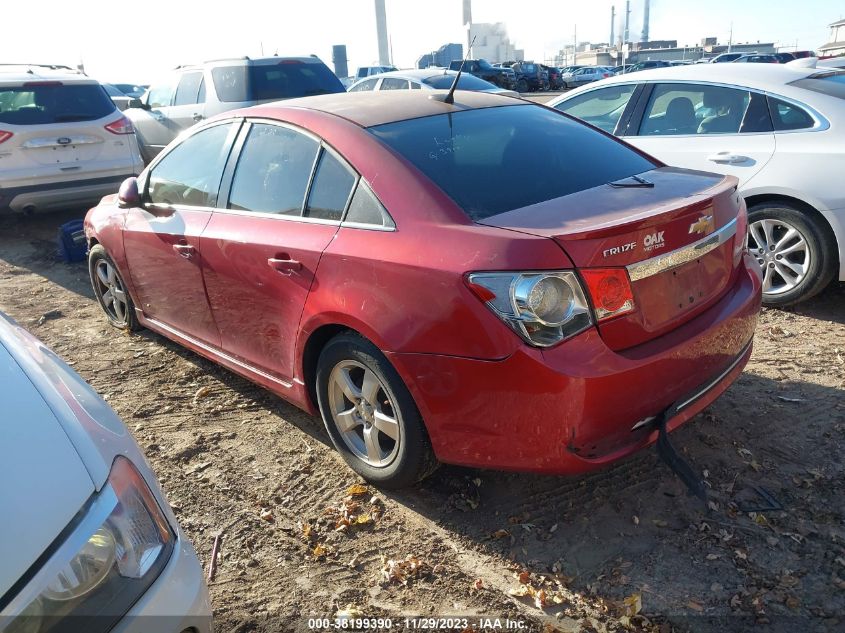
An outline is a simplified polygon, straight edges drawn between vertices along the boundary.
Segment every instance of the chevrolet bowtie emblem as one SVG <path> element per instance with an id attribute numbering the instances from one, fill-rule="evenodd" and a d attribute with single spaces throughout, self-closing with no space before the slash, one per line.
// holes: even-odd
<path id="1" fill-rule="evenodd" d="M 701 217 L 690 225 L 689 230 L 689 234 L 696 233 L 705 234 L 705 235 L 713 231 L 715 227 L 712 214 Z"/>

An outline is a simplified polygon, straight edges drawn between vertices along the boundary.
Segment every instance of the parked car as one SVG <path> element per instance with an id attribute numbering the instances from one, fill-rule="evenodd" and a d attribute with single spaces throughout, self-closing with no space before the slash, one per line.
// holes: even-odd
<path id="1" fill-rule="evenodd" d="M 131 98 L 114 86 L 109 84 L 101 84 L 106 93 L 118 109 L 122 111 L 127 109 L 131 100 Z"/>
<path id="2" fill-rule="evenodd" d="M 182 532 L 150 468 L 126 427 L 110 408 L 68 365 L 11 319 L 0 312 L 0 392 L 6 414 L 0 428 L 0 504 L 7 519 L 0 523 L 0 625 L 6 633 L 62 631 L 147 631 L 154 620 L 156 631 L 211 633 L 211 612 L 205 578 L 193 547 Z"/>
<path id="3" fill-rule="evenodd" d="M 530 62 L 517 61 L 509 64 L 516 76 L 517 84 L 516 89 L 520 92 L 538 91 L 546 88 L 542 69 L 540 65 Z"/>
<path id="4" fill-rule="evenodd" d="M 564 87 L 560 69 L 555 67 L 542 65 L 541 66 L 548 74 L 549 88 L 553 90 L 560 90 Z"/>
<path id="5" fill-rule="evenodd" d="M 373 66 L 366 66 L 358 67 L 355 76 L 356 81 L 364 78 L 389 72 L 395 71 L 398 69 L 391 65 L 377 65 Z"/>
<path id="6" fill-rule="evenodd" d="M 744 55 L 732 61 L 732 63 L 783 63 L 776 55 L 770 54 L 750 54 L 748 55 Z"/>
<path id="7" fill-rule="evenodd" d="M 457 76 L 457 72 L 445 69 L 430 68 L 419 70 L 414 69 L 390 72 L 357 81 L 349 88 L 349 92 L 385 90 L 400 90 L 415 89 L 432 90 L 449 89 Z M 470 90 L 495 93 L 510 96 L 519 97 L 519 93 L 512 90 L 506 90 L 470 74 L 461 73 L 457 88 L 461 90 Z"/>
<path id="8" fill-rule="evenodd" d="M 125 115 L 134 123 L 143 159 L 148 162 L 179 134 L 198 122 L 222 112 L 260 103 L 302 96 L 345 92 L 345 88 L 331 70 L 316 57 L 273 57 L 252 59 L 245 57 L 211 61 L 200 65 L 179 67 L 160 83 L 154 83 L 140 100 L 131 103 Z"/>
<path id="9" fill-rule="evenodd" d="M 797 59 L 793 53 L 789 52 L 780 52 L 774 54 L 774 56 L 778 62 L 784 64 Z"/>
<path id="10" fill-rule="evenodd" d="M 710 58 L 710 63 L 725 63 L 732 62 L 742 56 L 746 54 L 741 52 L 729 52 L 727 53 L 723 53 Z"/>
<path id="11" fill-rule="evenodd" d="M 511 68 L 500 63 L 495 63 L 497 64 L 493 64 L 494 67 L 502 69 L 506 76 L 506 84 L 513 87 L 517 87 L 517 79 L 515 71 Z"/>
<path id="12" fill-rule="evenodd" d="M 646 60 L 625 66 L 623 70 L 623 74 L 631 73 L 658 68 L 668 67 L 672 66 L 671 62 L 662 60 Z"/>
<path id="13" fill-rule="evenodd" d="M 133 98 L 141 98 L 143 95 L 149 87 L 148 85 L 133 84 L 119 83 L 115 83 L 114 86 L 126 95 Z"/>
<path id="14" fill-rule="evenodd" d="M 379 486 L 408 486 L 432 471 L 438 461 L 472 466 L 562 473 L 592 470 L 655 442 L 665 415 L 671 431 L 711 403 L 737 377 L 748 358 L 760 303 L 760 273 L 745 249 L 745 207 L 735 192 L 736 178 L 667 168 L 612 137 L 539 104 L 487 93 L 459 91 L 453 104 L 424 91 L 399 90 L 387 93 L 356 92 L 300 99 L 227 113 L 191 130 L 86 216 L 85 229 L 91 245 L 89 263 L 95 294 L 111 324 L 126 331 L 145 326 L 260 384 L 309 412 L 320 412 L 335 447 L 354 470 Z"/>
<path id="15" fill-rule="evenodd" d="M 739 179 L 739 191 L 749 207 L 750 229 L 749 246 L 765 273 L 763 288 L 764 302 L 770 305 L 788 305 L 813 296 L 835 278 L 845 281 L 845 190 L 840 186 L 841 174 L 845 173 L 845 143 L 842 130 L 845 125 L 845 73 L 833 69 L 793 66 L 794 62 L 787 65 L 759 65 L 752 68 L 740 64 L 712 67 L 661 69 L 633 76 L 615 77 L 551 101 L 549 105 L 581 118 L 617 136 L 670 165 L 734 175 Z"/>
<path id="16" fill-rule="evenodd" d="M 601 66 L 584 66 L 570 73 L 563 75 L 562 80 L 565 88 L 569 89 L 612 76 L 612 72 L 610 68 Z"/>
<path id="17" fill-rule="evenodd" d="M 0 210 L 32 212 L 89 205 L 115 189 L 127 176 L 139 174 L 143 165 L 131 122 L 119 112 L 115 104 L 97 81 L 73 70 L 32 65 L 28 66 L 0 66 Z"/>
<path id="18" fill-rule="evenodd" d="M 471 74 L 497 86 L 506 89 L 519 89 L 512 82 L 513 75 L 502 68 L 498 68 L 493 66 L 484 59 L 473 60 L 467 59 L 464 64 L 463 60 L 454 60 L 450 62 L 449 69 L 455 71 L 459 70 L 463 66 L 463 73 Z"/>

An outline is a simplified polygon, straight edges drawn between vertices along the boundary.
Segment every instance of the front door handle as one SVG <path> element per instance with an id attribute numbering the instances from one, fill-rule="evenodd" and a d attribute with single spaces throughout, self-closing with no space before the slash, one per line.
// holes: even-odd
<path id="1" fill-rule="evenodd" d="M 154 110 L 150 112 L 150 113 L 153 119 L 160 122 L 164 121 L 165 117 L 164 116 L 161 112 Z"/>
<path id="2" fill-rule="evenodd" d="M 194 113 L 192 116 L 193 121 L 198 122 L 202 120 L 204 118 L 202 114 L 198 113 Z"/>
<path id="3" fill-rule="evenodd" d="M 195 254 L 195 250 L 194 246 L 187 244 L 173 244 L 174 251 L 182 257 L 187 259 L 191 258 Z"/>
<path id="4" fill-rule="evenodd" d="M 740 155 L 734 154 L 728 151 L 722 151 L 708 156 L 707 159 L 712 162 L 726 164 L 736 164 L 744 162 L 748 160 L 748 157 Z"/>
<path id="5" fill-rule="evenodd" d="M 287 254 L 282 254 L 277 257 L 268 259 L 267 262 L 270 267 L 281 273 L 289 275 L 302 269 L 302 265 L 301 262 L 291 259 Z"/>

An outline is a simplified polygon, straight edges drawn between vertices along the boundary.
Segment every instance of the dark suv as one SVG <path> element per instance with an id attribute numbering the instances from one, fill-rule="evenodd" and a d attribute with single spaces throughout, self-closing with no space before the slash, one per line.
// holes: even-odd
<path id="1" fill-rule="evenodd" d="M 275 57 L 252 59 L 248 57 L 210 61 L 200 65 L 179 67 L 161 82 L 152 84 L 141 99 L 133 99 L 125 113 L 134 125 L 143 158 L 147 163 L 153 158 L 182 131 L 205 119 L 226 111 L 277 100 L 314 95 L 345 92 L 345 88 L 331 70 L 316 56 L 304 57 Z"/>
<path id="2" fill-rule="evenodd" d="M 463 72 L 471 74 L 487 81 L 501 88 L 508 89 L 514 89 L 512 77 L 507 71 L 507 69 L 494 67 L 484 59 L 468 60 L 464 62 L 460 60 L 454 60 L 450 62 L 449 69 L 457 71 L 461 68 L 463 62 Z"/>
<path id="3" fill-rule="evenodd" d="M 546 89 L 548 78 L 541 65 L 531 62 L 517 61 L 505 63 L 515 72 L 517 81 L 517 91 L 522 92 L 536 91 Z"/>

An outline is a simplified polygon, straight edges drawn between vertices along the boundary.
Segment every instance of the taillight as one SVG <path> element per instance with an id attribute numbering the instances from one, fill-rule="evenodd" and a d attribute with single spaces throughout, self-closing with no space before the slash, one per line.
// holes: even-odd
<path id="1" fill-rule="evenodd" d="M 466 282 L 469 288 L 503 321 L 528 343 L 538 347 L 550 347 L 581 332 L 592 325 L 593 321 L 582 287 L 575 273 L 568 271 L 551 271 L 547 272 L 504 272 L 474 273 L 467 275 Z"/>
<path id="2" fill-rule="evenodd" d="M 603 321 L 635 310 L 633 292 L 627 271 L 621 268 L 594 269 L 582 269 L 581 273 L 593 303 L 597 321 Z"/>
<path id="3" fill-rule="evenodd" d="M 13 136 L 13 133 L 8 131 L 0 130 L 0 143 L 2 143 L 6 141 Z"/>
<path id="4" fill-rule="evenodd" d="M 130 120 L 124 116 L 122 116 L 115 121 L 104 126 L 106 130 L 114 134 L 122 135 L 125 134 L 132 134 L 135 130 Z"/>

